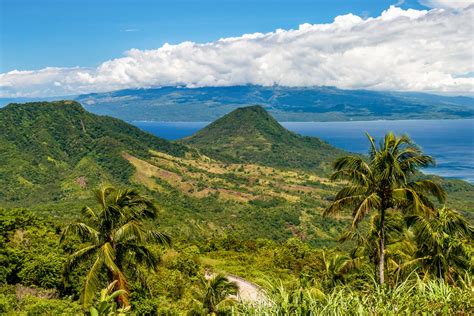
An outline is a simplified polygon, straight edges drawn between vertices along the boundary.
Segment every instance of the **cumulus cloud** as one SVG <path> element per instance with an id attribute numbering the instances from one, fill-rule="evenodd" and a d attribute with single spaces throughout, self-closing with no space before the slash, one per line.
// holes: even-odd
<path id="1" fill-rule="evenodd" d="M 419 2 L 424 5 L 433 8 L 463 9 L 473 4 L 474 0 L 420 0 Z"/>
<path id="2" fill-rule="evenodd" d="M 392 6 L 377 17 L 364 19 L 352 14 L 338 16 L 330 24 L 303 24 L 294 30 L 278 30 L 268 33 L 245 34 L 239 37 L 224 38 L 208 43 L 185 42 L 175 45 L 166 44 L 155 50 L 130 49 L 123 57 L 104 62 L 96 68 L 47 68 L 36 71 L 16 71 L 0 74 L 1 96 L 45 96 L 107 91 L 128 88 L 154 87 L 170 85 L 193 87 L 240 85 L 245 84 L 299 86 L 314 86 L 321 85 L 358 89 L 468 93 L 474 93 L 473 62 L 473 29 L 474 5 L 458 10 L 435 9 L 429 10 L 402 9 Z"/>

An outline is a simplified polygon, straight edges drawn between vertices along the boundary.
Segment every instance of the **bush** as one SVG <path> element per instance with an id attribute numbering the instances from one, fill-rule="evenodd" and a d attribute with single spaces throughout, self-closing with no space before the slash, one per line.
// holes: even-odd
<path id="1" fill-rule="evenodd" d="M 30 314 L 37 315 L 43 315 L 47 314 L 52 315 L 77 315 L 82 314 L 82 309 L 80 305 L 76 302 L 66 300 L 54 299 L 44 299 L 33 297 L 27 297 L 22 303 L 22 310 L 26 311 Z"/>
<path id="2" fill-rule="evenodd" d="M 61 274 L 64 264 L 64 260 L 53 254 L 49 254 L 45 256 L 36 256 L 34 260 L 30 260 L 24 263 L 22 268 L 18 275 L 22 281 L 23 284 L 28 286 L 33 285 L 49 289 L 60 288 L 62 281 Z"/>

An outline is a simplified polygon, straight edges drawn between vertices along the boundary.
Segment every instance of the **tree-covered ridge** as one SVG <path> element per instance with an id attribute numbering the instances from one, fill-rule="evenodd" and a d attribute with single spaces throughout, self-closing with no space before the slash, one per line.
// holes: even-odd
<path id="1" fill-rule="evenodd" d="M 72 101 L 58 101 L 56 102 L 42 102 L 19 104 L 10 104 L 0 110 L 0 146 L 2 150 L 0 154 L 0 201 L 9 202 L 30 200 L 35 203 L 42 198 L 58 200 L 81 188 L 92 187 L 103 181 L 118 183 L 128 183 L 134 169 L 122 156 L 125 151 L 141 157 L 148 157 L 150 150 L 160 151 L 177 156 L 183 156 L 187 150 L 184 146 L 172 143 L 149 134 L 120 120 L 104 116 L 98 116 L 85 111 L 79 103 Z"/>
<path id="2" fill-rule="evenodd" d="M 234 162 L 257 163 L 268 166 L 319 171 L 327 169 L 329 161 L 343 154 L 342 150 L 337 149 L 317 138 L 301 136 L 289 131 L 282 126 L 261 106 L 251 106 L 237 109 L 212 123 L 192 136 L 185 139 L 181 142 L 199 149 L 208 156 L 224 161 Z"/>

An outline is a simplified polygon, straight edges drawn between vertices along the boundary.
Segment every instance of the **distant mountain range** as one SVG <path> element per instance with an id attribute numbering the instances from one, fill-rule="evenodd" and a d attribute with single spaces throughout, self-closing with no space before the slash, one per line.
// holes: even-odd
<path id="1" fill-rule="evenodd" d="M 88 110 L 97 114 L 103 114 L 129 121 L 139 120 L 152 121 L 213 121 L 239 107 L 251 105 L 262 105 L 274 117 L 279 121 L 326 121 L 400 119 L 453 119 L 474 117 L 474 98 L 461 96 L 452 97 L 421 93 L 379 92 L 363 90 L 343 90 L 332 87 L 314 87 L 296 88 L 277 86 L 266 87 L 251 85 L 243 86 L 191 88 L 169 87 L 150 89 L 132 89 L 101 93 L 96 93 L 67 97 L 80 102 Z M 31 101 L 24 98 L 19 100 L 13 99 L 0 99 L 0 105 L 12 102 Z"/>

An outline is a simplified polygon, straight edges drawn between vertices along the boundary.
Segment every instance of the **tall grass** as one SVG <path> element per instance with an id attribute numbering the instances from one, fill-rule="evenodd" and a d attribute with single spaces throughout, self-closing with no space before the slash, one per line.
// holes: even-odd
<path id="1" fill-rule="evenodd" d="M 235 315 L 396 315 L 401 314 L 470 315 L 474 313 L 474 300 L 471 279 L 467 278 L 465 286 L 459 287 L 453 287 L 440 280 L 434 280 L 424 281 L 418 278 L 413 278 L 405 281 L 393 287 L 381 287 L 376 282 L 367 285 L 365 289 L 355 290 L 347 286 L 336 287 L 330 292 L 326 293 L 314 288 L 305 289 L 301 288 L 290 290 L 286 289 L 280 284 L 271 286 L 267 292 L 268 302 L 256 304 L 242 304 L 233 310 Z"/>

